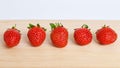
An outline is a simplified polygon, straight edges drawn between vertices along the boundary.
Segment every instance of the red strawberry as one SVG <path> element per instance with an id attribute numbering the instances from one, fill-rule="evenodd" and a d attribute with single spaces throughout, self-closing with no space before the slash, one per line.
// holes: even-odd
<path id="1" fill-rule="evenodd" d="M 90 31 L 90 29 L 88 29 L 88 26 L 84 24 L 82 27 L 83 28 L 79 28 L 75 29 L 74 36 L 74 40 L 75 38 L 76 43 L 82 46 L 89 44 L 92 40 L 92 35 Z"/>
<path id="2" fill-rule="evenodd" d="M 20 41 L 21 37 L 20 31 L 15 28 L 16 26 L 16 25 L 11 28 L 5 31 L 4 36 L 4 40 L 8 48 L 9 47 L 13 47 L 18 45 Z"/>
<path id="3" fill-rule="evenodd" d="M 40 46 L 44 41 L 46 37 L 45 29 L 42 27 L 41 28 L 39 24 L 36 25 L 38 26 L 32 25 L 34 24 L 29 24 L 29 28 L 28 26 L 29 30 L 27 34 L 29 40 L 33 47 L 34 46 L 37 47 L 35 46 Z"/>
<path id="4" fill-rule="evenodd" d="M 108 26 L 103 25 L 105 26 L 103 27 L 96 32 L 96 37 L 99 43 L 105 45 L 110 44 L 116 41 L 117 37 L 117 35 L 115 31 Z"/>
<path id="5" fill-rule="evenodd" d="M 51 35 L 51 40 L 54 46 L 58 47 L 59 48 L 65 47 L 67 45 L 68 41 L 68 32 L 66 28 L 64 28 L 62 24 L 58 23 L 55 24 L 51 23 L 50 24 L 52 30 Z"/>

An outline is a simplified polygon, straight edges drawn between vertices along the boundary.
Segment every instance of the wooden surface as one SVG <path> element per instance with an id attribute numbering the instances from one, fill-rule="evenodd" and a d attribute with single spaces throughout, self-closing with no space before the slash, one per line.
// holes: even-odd
<path id="1" fill-rule="evenodd" d="M 120 36 L 119 38 L 120 32 L 120 21 L 101 21 L 87 20 L 89 21 L 81 20 L 12 20 L 10 21 L 0 21 L 0 68 L 111 68 L 120 68 Z M 51 30 L 49 24 L 50 23 L 54 22 L 52 23 L 59 22 L 60 22 L 68 29 L 69 33 L 69 41 L 67 46 L 63 48 L 57 48 L 53 46 L 52 45 L 49 36 Z M 39 47 L 33 47 L 30 45 L 26 34 L 27 34 L 28 29 L 25 27 L 27 27 L 29 23 L 34 23 L 32 24 L 40 23 L 40 25 L 46 27 L 47 29 L 47 37 L 43 44 Z M 99 45 L 96 40 L 95 37 L 95 33 L 97 29 L 101 28 L 104 24 L 108 25 L 116 31 L 118 35 L 118 38 L 115 43 L 105 46 Z M 74 30 L 73 29 L 81 27 L 82 24 L 88 24 L 91 29 L 91 31 L 93 34 L 93 40 L 89 45 L 85 46 L 80 46 L 75 43 L 73 38 L 73 34 Z M 4 31 L 14 25 L 15 24 L 16 24 L 18 29 L 21 30 L 22 37 L 19 45 L 13 48 L 9 48 L 11 49 L 5 47 L 5 44 L 3 40 L 3 35 Z"/>

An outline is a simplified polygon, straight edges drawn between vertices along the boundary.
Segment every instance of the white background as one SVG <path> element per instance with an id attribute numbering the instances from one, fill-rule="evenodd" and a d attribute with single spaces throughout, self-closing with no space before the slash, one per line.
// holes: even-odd
<path id="1" fill-rule="evenodd" d="M 0 18 L 1 20 L 8 19 L 83 19 L 88 20 L 86 19 L 105 20 L 120 20 L 120 0 L 0 0 Z"/>

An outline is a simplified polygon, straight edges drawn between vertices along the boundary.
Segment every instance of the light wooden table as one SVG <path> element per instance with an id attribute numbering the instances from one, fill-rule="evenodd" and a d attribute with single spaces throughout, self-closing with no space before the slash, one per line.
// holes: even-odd
<path id="1" fill-rule="evenodd" d="M 8 21 L 3 20 L 5 21 L 0 21 L 0 68 L 81 68 L 110 68 L 108 67 L 115 68 L 120 68 L 120 36 L 119 38 L 120 32 L 120 21 L 111 21 L 89 20 L 85 21 L 87 20 L 6 20 Z M 54 23 L 56 22 L 60 22 L 68 29 L 69 33 L 69 41 L 67 46 L 63 48 L 57 48 L 53 46 L 52 46 L 49 35 L 51 30 L 49 24 L 50 23 Z M 40 23 L 40 25 L 45 27 L 46 29 L 47 27 L 47 37 L 43 44 L 39 47 L 32 47 L 29 42 L 26 34 L 28 30 L 27 27 L 29 23 L 34 23 L 32 24 Z M 108 25 L 116 31 L 118 35 L 118 38 L 115 43 L 105 46 L 99 45 L 96 40 L 95 37 L 95 33 L 97 29 L 101 28 L 104 24 Z M 91 31 L 93 34 L 93 40 L 89 45 L 85 46 L 80 46 L 75 43 L 73 37 L 73 33 L 75 28 L 77 28 L 81 27 L 82 24 L 88 24 L 91 29 Z M 3 40 L 3 35 L 4 31 L 14 25 L 15 24 L 16 24 L 18 29 L 21 30 L 22 37 L 19 45 L 13 48 L 9 49 L 5 47 L 5 44 Z"/>

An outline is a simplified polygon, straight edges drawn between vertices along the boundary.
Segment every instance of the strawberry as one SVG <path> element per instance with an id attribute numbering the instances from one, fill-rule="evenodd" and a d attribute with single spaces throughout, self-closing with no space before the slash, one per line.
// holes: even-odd
<path id="1" fill-rule="evenodd" d="M 35 46 L 40 46 L 44 41 L 46 37 L 45 29 L 42 27 L 41 28 L 39 24 L 36 25 L 38 26 L 32 25 L 34 24 L 29 24 L 29 28 L 28 26 L 29 30 L 27 34 L 29 40 L 32 46 L 37 47 Z"/>
<path id="2" fill-rule="evenodd" d="M 104 25 L 105 26 L 100 29 L 96 31 L 96 37 L 99 43 L 105 45 L 110 44 L 116 41 L 117 37 L 117 35 L 115 31 L 108 26 Z"/>
<path id="3" fill-rule="evenodd" d="M 20 41 L 21 37 L 20 31 L 14 27 L 16 27 L 16 25 L 12 27 L 13 28 L 7 29 L 4 33 L 4 40 L 8 48 L 9 47 L 10 48 L 18 45 Z"/>
<path id="4" fill-rule="evenodd" d="M 79 28 L 75 29 L 74 34 L 74 39 L 77 44 L 83 46 L 89 44 L 92 40 L 92 33 L 91 33 L 89 28 L 88 30 L 88 26 L 84 24 L 81 28 Z"/>
<path id="5" fill-rule="evenodd" d="M 61 23 L 57 23 L 53 24 L 55 23 L 50 23 L 50 24 L 52 31 L 50 36 L 51 38 L 51 42 L 52 40 L 53 45 L 59 48 L 62 48 L 66 46 L 68 42 L 68 32 L 66 28 L 65 29 Z"/>

